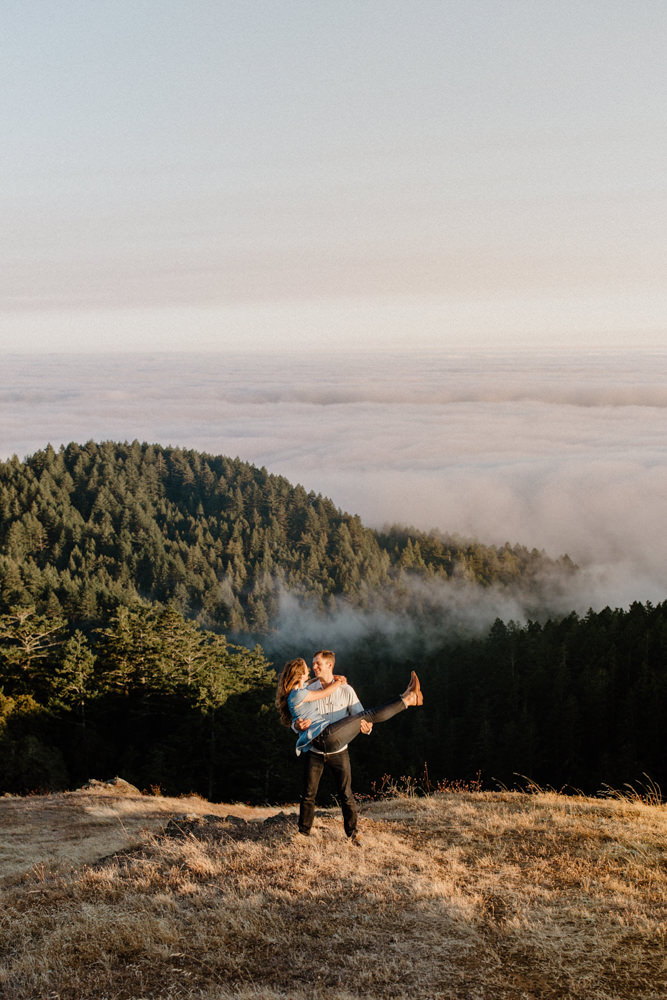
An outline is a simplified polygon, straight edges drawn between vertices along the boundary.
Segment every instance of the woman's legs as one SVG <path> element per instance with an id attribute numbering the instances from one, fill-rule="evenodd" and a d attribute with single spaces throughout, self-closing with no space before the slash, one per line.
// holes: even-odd
<path id="1" fill-rule="evenodd" d="M 410 706 L 418 706 L 423 704 L 423 697 L 417 675 L 412 670 L 410 683 L 405 691 L 398 699 L 377 708 L 370 709 L 356 715 L 346 717 L 326 727 L 312 743 L 313 747 L 323 753 L 329 754 L 338 752 L 360 733 L 362 720 L 377 723 L 387 721 L 395 715 Z"/>
<path id="2" fill-rule="evenodd" d="M 328 726 L 313 742 L 314 747 L 324 753 L 334 753 L 338 751 L 358 735 L 361 730 L 360 725 L 362 720 L 366 720 L 372 723 L 380 723 L 388 720 L 400 712 L 406 709 L 407 705 L 401 697 L 394 701 L 378 708 L 373 708 L 356 715 L 344 718 Z"/>

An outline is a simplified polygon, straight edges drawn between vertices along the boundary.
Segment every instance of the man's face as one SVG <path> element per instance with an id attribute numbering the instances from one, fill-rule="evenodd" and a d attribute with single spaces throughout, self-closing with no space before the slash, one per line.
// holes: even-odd
<path id="1" fill-rule="evenodd" d="M 316 656 L 313 660 L 313 672 L 322 685 L 331 683 L 333 676 L 333 665 L 329 660 Z"/>

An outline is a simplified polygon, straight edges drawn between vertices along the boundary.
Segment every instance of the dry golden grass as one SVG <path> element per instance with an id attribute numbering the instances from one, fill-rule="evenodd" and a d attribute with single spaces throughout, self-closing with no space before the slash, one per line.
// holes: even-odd
<path id="1" fill-rule="evenodd" d="M 91 862 L 143 841 L 147 832 L 159 832 L 172 817 L 186 813 L 194 815 L 216 814 L 222 817 L 230 813 L 241 817 L 266 816 L 275 813 L 276 809 L 256 809 L 242 805 L 213 804 L 196 796 L 173 798 L 116 792 L 112 784 L 107 789 L 100 784 L 97 789 L 23 798 L 10 796 L 0 798 L 0 889 L 34 866 L 52 866 L 54 862 L 77 866 Z"/>
<path id="2" fill-rule="evenodd" d="M 232 809 L 201 802 L 200 818 L 181 820 L 163 834 L 143 833 L 142 844 L 95 863 L 69 869 L 41 864 L 5 889 L 0 921 L 0 994 L 12 1000 L 168 1000 L 292 1000 L 370 998 L 497 1000 L 664 1000 L 667 991 L 667 808 L 642 803 L 506 793 L 441 793 L 429 798 L 398 798 L 366 805 L 362 820 L 363 848 L 347 843 L 336 810 L 319 812 L 315 837 L 299 838 L 293 814 L 236 825 L 210 815 Z"/>

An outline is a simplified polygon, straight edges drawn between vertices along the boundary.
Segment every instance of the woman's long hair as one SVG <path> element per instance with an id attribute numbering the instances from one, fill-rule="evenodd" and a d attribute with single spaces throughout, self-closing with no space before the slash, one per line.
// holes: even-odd
<path id="1" fill-rule="evenodd" d="M 286 726 L 291 726 L 292 718 L 291 714 L 287 705 L 287 696 L 297 685 L 300 678 L 304 670 L 309 670 L 305 661 L 301 657 L 285 663 L 279 679 L 275 700 L 276 705 L 280 714 L 281 722 Z"/>

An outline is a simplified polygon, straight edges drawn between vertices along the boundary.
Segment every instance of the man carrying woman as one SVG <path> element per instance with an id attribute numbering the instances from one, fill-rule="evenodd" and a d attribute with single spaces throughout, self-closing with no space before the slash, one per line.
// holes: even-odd
<path id="1" fill-rule="evenodd" d="M 387 721 L 408 707 L 424 704 L 418 677 L 413 671 L 409 685 L 400 697 L 378 708 L 364 710 L 355 693 L 343 677 L 333 674 L 335 656 L 331 650 L 321 650 L 314 656 L 313 669 L 317 680 L 307 687 L 308 669 L 304 659 L 290 660 L 283 669 L 278 686 L 276 701 L 283 722 L 299 732 L 296 753 L 304 755 L 304 776 L 299 817 L 299 832 L 308 836 L 313 822 L 317 790 L 325 766 L 330 770 L 334 779 L 343 815 L 345 831 L 352 843 L 359 844 L 357 833 L 358 819 L 351 784 L 351 769 L 347 744 L 361 732 L 369 734 L 374 723 Z"/>

